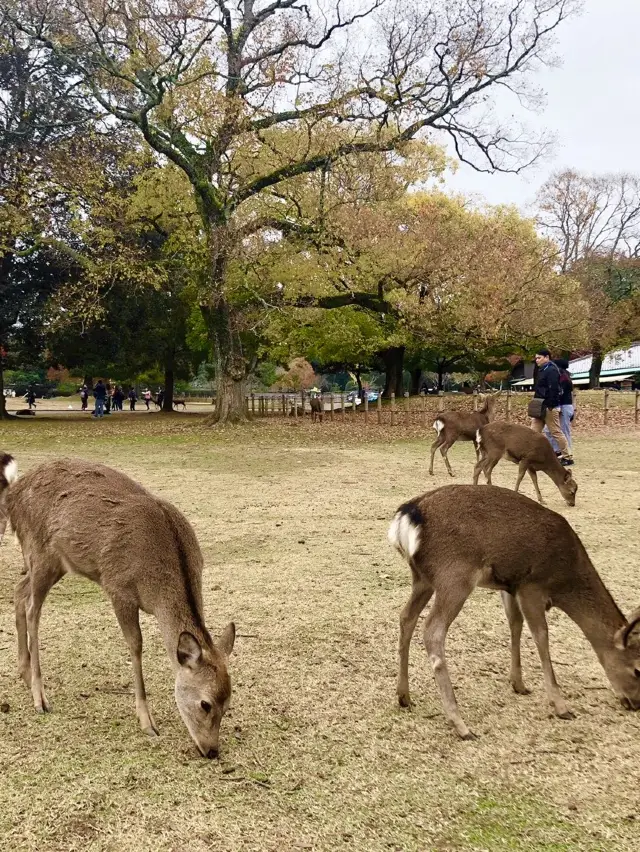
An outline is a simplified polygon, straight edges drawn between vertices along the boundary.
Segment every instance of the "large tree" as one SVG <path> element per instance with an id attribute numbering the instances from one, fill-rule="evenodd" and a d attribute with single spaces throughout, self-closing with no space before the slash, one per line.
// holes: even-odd
<path id="1" fill-rule="evenodd" d="M 560 269 L 565 273 L 570 273 L 580 281 L 583 297 L 589 307 L 589 343 L 593 354 L 589 386 L 598 387 L 603 357 L 607 349 L 622 343 L 637 324 L 633 320 L 638 291 L 637 261 L 640 257 L 640 177 L 624 174 L 595 176 L 582 174 L 572 170 L 566 170 L 552 175 L 538 193 L 538 222 L 543 231 L 553 238 L 558 247 Z"/>
<path id="2" fill-rule="evenodd" d="M 575 6 L 572 0 L 444 0 L 420 6 L 385 0 L 144 0 L 118 4 L 100 0 L 62 0 L 55 8 L 46 0 L 2 0 L 24 27 L 76 71 L 98 109 L 137 128 L 151 147 L 187 174 L 197 203 L 208 261 L 206 278 L 202 285 L 201 306 L 217 358 L 217 419 L 242 418 L 248 360 L 243 345 L 243 324 L 226 289 L 228 264 L 241 251 L 244 237 L 267 227 L 286 232 L 310 227 L 286 201 L 288 184 L 300 175 L 319 174 L 319 185 L 327 170 L 371 152 L 400 152 L 408 141 L 437 131 L 449 138 L 458 157 L 482 169 L 516 170 L 537 157 L 542 144 L 523 135 L 520 129 L 498 123 L 489 109 L 493 90 L 509 90 L 526 100 L 531 74 L 546 61 L 555 30 Z"/>

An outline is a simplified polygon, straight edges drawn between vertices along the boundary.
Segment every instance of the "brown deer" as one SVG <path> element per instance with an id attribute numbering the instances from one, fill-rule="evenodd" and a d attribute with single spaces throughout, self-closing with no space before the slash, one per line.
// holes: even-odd
<path id="1" fill-rule="evenodd" d="M 20 674 L 31 691 L 36 711 L 42 713 L 50 709 L 43 687 L 39 658 L 39 624 L 42 605 L 50 589 L 66 574 L 78 574 L 99 584 L 111 601 L 132 657 L 136 713 L 143 731 L 152 737 L 158 733 L 148 706 L 142 672 L 142 637 L 139 624 L 139 609 L 156 616 L 175 675 L 175 699 L 183 721 L 202 755 L 213 759 L 218 753 L 220 722 L 230 700 L 231 686 L 226 664 L 235 640 L 235 624 L 229 623 L 215 644 L 203 621 L 201 578 L 203 561 L 195 533 L 183 515 L 173 505 L 153 495 L 125 475 L 102 465 L 80 460 L 58 460 L 40 465 L 18 480 L 15 460 L 6 455 L 0 458 L 0 509 L 4 508 L 22 548 L 27 573 L 17 582 L 15 604 Z"/>
<path id="2" fill-rule="evenodd" d="M 448 458 L 448 451 L 458 440 L 467 441 L 473 441 L 477 459 L 478 457 L 478 450 L 476 442 L 477 431 L 483 426 L 493 420 L 496 400 L 498 394 L 484 397 L 484 403 L 478 411 L 453 411 L 439 413 L 433 423 L 433 427 L 437 433 L 437 437 L 431 447 L 431 453 L 429 474 L 434 476 L 434 457 L 437 449 L 439 448 L 448 472 L 450 476 L 454 476 Z"/>
<path id="3" fill-rule="evenodd" d="M 549 648 L 545 610 L 552 606 L 560 608 L 580 627 L 594 650 L 619 700 L 626 709 L 640 710 L 640 607 L 625 619 L 592 564 L 578 536 L 563 517 L 508 489 L 450 485 L 434 490 L 399 507 L 389 529 L 388 539 L 410 565 L 413 585 L 411 595 L 400 616 L 398 699 L 402 707 L 410 706 L 408 664 L 410 641 L 420 614 L 435 593 L 435 601 L 424 622 L 424 641 L 447 717 L 462 740 L 474 738 L 459 712 L 445 658 L 445 642 L 448 630 L 475 586 L 501 591 L 511 633 L 511 662 L 510 681 L 515 693 L 528 694 L 523 681 L 520 658 L 520 636 L 525 617 L 541 658 L 546 693 L 558 717 L 565 719 L 573 718 L 555 679 Z"/>
<path id="4" fill-rule="evenodd" d="M 478 484 L 479 474 L 483 472 L 490 486 L 492 470 L 503 457 L 518 465 L 518 475 L 515 487 L 517 492 L 524 475 L 528 472 L 534 486 L 539 503 L 544 504 L 538 485 L 537 472 L 542 471 L 548 475 L 556 485 L 568 505 L 574 507 L 578 487 L 570 471 L 560 463 L 548 439 L 542 433 L 537 433 L 525 426 L 498 421 L 490 423 L 478 430 L 476 444 L 479 450 L 479 458 L 474 469 L 473 483 Z"/>

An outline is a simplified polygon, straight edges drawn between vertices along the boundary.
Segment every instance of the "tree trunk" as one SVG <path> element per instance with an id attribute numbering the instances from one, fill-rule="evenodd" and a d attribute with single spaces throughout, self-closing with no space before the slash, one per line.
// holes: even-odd
<path id="1" fill-rule="evenodd" d="M 13 415 L 6 410 L 6 399 L 4 395 L 4 375 L 3 377 L 4 370 L 2 348 L 0 345 L 0 420 L 5 419 L 13 419 Z"/>
<path id="2" fill-rule="evenodd" d="M 172 412 L 173 408 L 174 390 L 174 365 L 173 352 L 167 359 L 164 366 L 164 394 L 162 408 L 162 412 Z"/>
<path id="3" fill-rule="evenodd" d="M 361 372 L 359 367 L 355 367 L 354 374 L 356 379 L 358 391 L 358 397 L 362 400 L 364 400 L 364 395 L 361 377 Z"/>
<path id="4" fill-rule="evenodd" d="M 223 295 L 219 294 L 211 304 L 201 306 L 201 311 L 206 322 L 216 359 L 216 396 L 214 413 L 206 420 L 207 424 L 226 423 L 239 423 L 247 420 L 246 399 L 246 389 L 248 365 L 243 350 L 239 332 L 234 327 L 234 320 L 231 307 Z"/>
<path id="5" fill-rule="evenodd" d="M 403 396 L 403 371 L 405 347 L 392 347 L 380 353 L 380 357 L 384 363 L 385 369 L 385 385 L 383 393 L 383 398 L 390 398 L 392 392 L 397 398 Z"/>
<path id="6" fill-rule="evenodd" d="M 439 361 L 437 367 L 437 391 L 444 391 L 444 383 L 445 363 Z"/>
<path id="7" fill-rule="evenodd" d="M 93 389 L 93 376 L 91 375 L 85 375 L 84 377 L 83 384 L 86 385 L 87 389 L 88 389 L 90 394 L 92 393 Z"/>
<path id="8" fill-rule="evenodd" d="M 596 389 L 600 387 L 600 375 L 602 367 L 603 355 L 601 345 L 598 341 L 592 344 L 592 361 L 589 373 L 589 389 Z"/>
<path id="9" fill-rule="evenodd" d="M 422 367 L 415 367 L 411 372 L 411 395 L 418 395 L 420 392 L 420 380 L 422 376 Z"/>

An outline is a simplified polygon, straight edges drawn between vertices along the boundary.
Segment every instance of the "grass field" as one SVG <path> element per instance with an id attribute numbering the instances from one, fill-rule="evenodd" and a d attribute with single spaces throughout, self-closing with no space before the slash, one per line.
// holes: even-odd
<path id="1" fill-rule="evenodd" d="M 44 607 L 41 630 L 43 674 L 54 712 L 39 718 L 17 674 L 12 596 L 22 557 L 9 536 L 0 548 L 0 702 L 10 706 L 0 717 L 0 832 L 3 848 L 47 852 L 73 850 L 336 850 L 637 850 L 640 831 L 640 714 L 628 713 L 616 702 L 593 652 L 575 625 L 555 609 L 549 614 L 552 654 L 561 685 L 578 718 L 570 722 L 549 717 L 537 654 L 525 629 L 523 663 L 531 697 L 515 696 L 508 685 L 508 630 L 497 593 L 477 591 L 448 634 L 449 665 L 464 717 L 480 737 L 476 742 L 458 742 L 444 718 L 417 627 L 410 660 L 414 710 L 402 711 L 395 704 L 397 622 L 410 588 L 409 570 L 386 544 L 387 523 L 399 503 L 447 480 L 439 458 L 433 480 L 426 475 L 430 437 L 390 440 L 388 434 L 361 441 L 337 424 L 259 422 L 236 431 L 204 429 L 199 415 L 158 415 L 91 421 L 76 416 L 0 424 L 0 449 L 14 453 L 22 470 L 60 455 L 80 456 L 115 466 L 177 505 L 194 525 L 205 556 L 205 617 L 214 632 L 234 618 L 240 634 L 231 661 L 233 708 L 222 723 L 220 762 L 200 759 L 174 707 L 172 674 L 154 620 L 144 617 L 144 665 L 151 705 L 162 736 L 152 743 L 138 730 L 127 650 L 110 607 L 97 586 L 67 577 L 53 590 Z M 640 441 L 629 431 L 578 436 L 575 449 L 578 505 L 569 510 L 546 476 L 540 482 L 549 506 L 567 516 L 582 537 L 599 571 L 625 613 L 640 604 L 638 548 Z M 473 449 L 461 444 L 449 454 L 459 482 L 470 482 Z M 512 486 L 517 468 L 503 461 L 493 480 Z"/>

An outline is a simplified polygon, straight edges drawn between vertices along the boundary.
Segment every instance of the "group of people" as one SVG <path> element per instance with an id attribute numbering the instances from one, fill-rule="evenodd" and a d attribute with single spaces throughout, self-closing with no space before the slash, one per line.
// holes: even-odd
<path id="1" fill-rule="evenodd" d="M 538 371 L 534 391 L 534 398 L 543 400 L 541 416 L 532 418 L 531 427 L 536 432 L 544 432 L 549 439 L 561 463 L 565 466 L 573 465 L 571 427 L 575 414 L 575 397 L 573 385 L 568 369 L 569 364 L 566 359 L 551 360 L 549 349 L 542 348 L 534 355 Z"/>
<path id="2" fill-rule="evenodd" d="M 99 379 L 93 389 L 92 393 L 95 400 L 94 410 L 91 415 L 99 419 L 112 411 L 122 411 L 125 398 L 129 399 L 129 411 L 135 411 L 138 398 L 136 390 L 132 387 L 126 396 L 121 385 L 110 386 Z M 90 392 L 86 384 L 80 390 L 81 405 L 82 411 L 87 411 Z M 143 399 L 148 411 L 153 398 L 151 391 L 147 389 L 143 393 Z M 164 395 L 163 389 L 159 389 L 156 399 L 157 406 L 162 406 Z"/>

